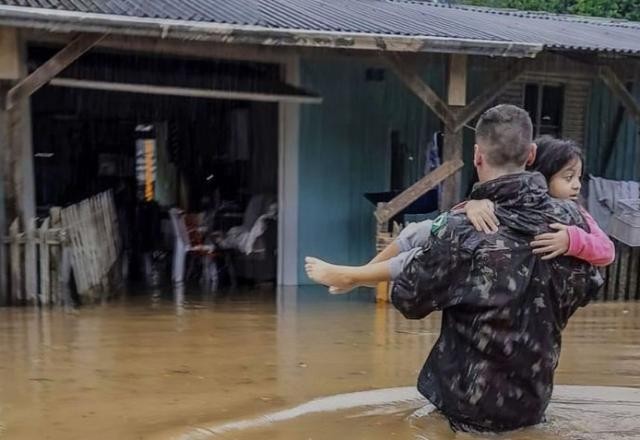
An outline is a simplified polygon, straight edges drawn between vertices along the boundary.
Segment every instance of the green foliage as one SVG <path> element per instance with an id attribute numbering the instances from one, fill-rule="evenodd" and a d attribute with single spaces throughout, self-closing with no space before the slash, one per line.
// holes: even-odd
<path id="1" fill-rule="evenodd" d="M 516 9 L 534 11 L 544 11 L 556 13 L 563 13 L 603 17 L 618 18 L 622 18 L 635 21 L 640 21 L 640 0 L 466 0 L 461 3 L 472 5 Z"/>
<path id="2" fill-rule="evenodd" d="M 571 8 L 571 13 L 585 15 L 619 18 L 624 18 L 629 20 L 640 21 L 640 0 L 575 0 L 574 4 Z"/>

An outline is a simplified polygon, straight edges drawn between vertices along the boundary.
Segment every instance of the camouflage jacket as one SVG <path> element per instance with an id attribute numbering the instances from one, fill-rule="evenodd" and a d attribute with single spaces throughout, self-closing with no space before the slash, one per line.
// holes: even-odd
<path id="1" fill-rule="evenodd" d="M 542 420 L 552 392 L 554 371 L 560 354 L 561 332 L 576 309 L 587 304 L 603 283 L 599 272 L 587 263 L 567 256 L 545 261 L 532 254 L 529 244 L 535 235 L 548 231 L 551 222 L 587 227 L 575 203 L 550 198 L 543 175 L 525 172 L 506 176 L 476 186 L 470 197 L 474 199 L 490 199 L 495 203 L 500 225 L 498 234 L 477 233 L 464 214 L 445 213 L 434 224 L 431 238 L 425 248 L 417 252 L 405 266 L 393 289 L 391 302 L 409 319 L 422 319 L 435 310 L 443 310 L 441 333 L 418 378 L 418 390 L 446 415 L 455 427 L 485 431 L 505 431 L 537 423 Z"/>

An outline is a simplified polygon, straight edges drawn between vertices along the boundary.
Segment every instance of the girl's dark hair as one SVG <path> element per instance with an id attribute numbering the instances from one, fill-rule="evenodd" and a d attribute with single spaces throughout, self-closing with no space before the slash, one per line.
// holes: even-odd
<path id="1" fill-rule="evenodd" d="M 536 171 L 542 173 L 548 183 L 553 176 L 569 163 L 577 159 L 581 161 L 584 170 L 584 162 L 583 153 L 581 149 L 575 141 L 567 139 L 558 139 L 545 135 L 533 140 L 537 147 L 536 159 L 533 164 L 528 167 L 528 171 Z"/>

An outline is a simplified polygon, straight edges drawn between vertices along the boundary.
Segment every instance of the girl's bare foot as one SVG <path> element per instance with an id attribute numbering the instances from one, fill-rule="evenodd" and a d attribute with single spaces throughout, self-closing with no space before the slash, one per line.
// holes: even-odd
<path id="1" fill-rule="evenodd" d="M 329 293 L 334 294 L 344 294 L 348 293 L 357 287 L 356 285 L 349 285 L 349 286 L 338 288 L 340 287 L 333 286 L 329 286 Z"/>
<path id="2" fill-rule="evenodd" d="M 345 272 L 344 267 L 330 264 L 316 258 L 310 257 L 305 257 L 305 270 L 310 279 L 318 283 L 329 287 L 330 286 L 340 291 L 334 293 L 345 293 L 341 291 L 345 289 L 350 290 L 352 283 L 349 276 Z"/>
<path id="3" fill-rule="evenodd" d="M 349 292 L 359 287 L 363 287 L 376 288 L 378 283 L 370 282 L 372 283 L 365 283 L 361 284 L 355 283 L 345 286 L 341 287 L 333 286 L 329 286 L 329 292 L 332 294 L 344 294 Z"/>

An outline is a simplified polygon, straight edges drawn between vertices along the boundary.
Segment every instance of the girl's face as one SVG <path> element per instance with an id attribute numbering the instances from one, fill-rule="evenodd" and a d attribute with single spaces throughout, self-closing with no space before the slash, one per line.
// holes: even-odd
<path id="1" fill-rule="evenodd" d="M 576 158 L 565 165 L 562 169 L 552 176 L 549 182 L 549 192 L 551 196 L 556 198 L 577 200 L 578 199 L 581 187 L 582 167 L 582 162 L 580 159 Z"/>

